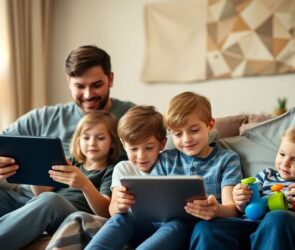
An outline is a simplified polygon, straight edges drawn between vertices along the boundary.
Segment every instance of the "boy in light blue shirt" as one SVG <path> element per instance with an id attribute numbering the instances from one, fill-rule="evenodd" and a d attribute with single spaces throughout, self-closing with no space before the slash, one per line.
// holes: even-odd
<path id="1" fill-rule="evenodd" d="M 186 211 L 197 218 L 205 220 L 210 220 L 216 217 L 222 217 L 237 216 L 237 210 L 233 201 L 232 192 L 234 186 L 241 181 L 242 175 L 240 161 L 238 155 L 234 152 L 220 148 L 214 143 L 209 144 L 209 134 L 214 128 L 215 122 L 212 117 L 210 101 L 206 97 L 190 92 L 185 92 L 176 96 L 171 100 L 164 116 L 164 121 L 166 126 L 170 132 L 176 149 L 168 150 L 164 151 L 160 156 L 156 165 L 151 174 L 160 175 L 199 175 L 203 177 L 208 196 L 207 200 L 196 200 L 192 202 L 188 202 L 185 207 Z"/>

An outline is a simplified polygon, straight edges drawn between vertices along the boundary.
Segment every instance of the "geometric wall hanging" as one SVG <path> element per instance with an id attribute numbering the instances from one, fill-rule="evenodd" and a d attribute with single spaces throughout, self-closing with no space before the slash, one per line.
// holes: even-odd
<path id="1" fill-rule="evenodd" d="M 278 74 L 295 72 L 295 0 L 290 0 L 176 0 L 168 2 L 148 4 L 145 8 L 146 40 L 144 65 L 142 75 L 143 80 L 147 82 L 192 82 L 213 79 Z"/>

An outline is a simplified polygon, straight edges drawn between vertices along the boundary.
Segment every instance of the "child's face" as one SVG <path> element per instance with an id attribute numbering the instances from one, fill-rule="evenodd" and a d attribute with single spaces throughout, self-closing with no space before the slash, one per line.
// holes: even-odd
<path id="1" fill-rule="evenodd" d="M 86 158 L 86 163 L 93 163 L 98 162 L 106 164 L 107 162 L 108 155 L 112 144 L 112 140 L 108 130 L 105 124 L 101 123 L 99 123 L 94 126 L 85 129 L 81 134 L 79 142 L 81 151 Z"/>
<path id="2" fill-rule="evenodd" d="M 152 136 L 142 143 L 138 144 L 131 144 L 127 142 L 123 142 L 123 145 L 126 151 L 129 160 L 132 164 L 134 166 L 140 170 L 144 172 L 149 172 L 151 171 L 153 166 L 157 160 L 159 155 L 159 152 L 163 150 L 165 145 L 166 140 L 165 139 L 162 143 L 158 140 L 153 136 Z"/>
<path id="3" fill-rule="evenodd" d="M 275 163 L 277 169 L 281 177 L 286 180 L 295 180 L 295 143 L 291 142 L 287 139 L 283 138 L 280 145 L 276 158 Z"/>
<path id="4" fill-rule="evenodd" d="M 214 127 L 214 120 L 211 121 L 208 126 L 204 121 L 202 121 L 194 114 L 188 116 L 187 123 L 183 127 L 175 129 L 170 129 L 172 136 L 173 141 L 176 148 L 185 154 L 191 156 L 206 157 L 211 152 L 211 148 L 208 144 L 209 137 L 209 133 Z"/>

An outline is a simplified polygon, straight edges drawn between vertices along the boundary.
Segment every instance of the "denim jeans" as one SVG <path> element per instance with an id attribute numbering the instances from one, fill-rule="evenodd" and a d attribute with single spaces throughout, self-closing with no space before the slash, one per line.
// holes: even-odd
<path id="1" fill-rule="evenodd" d="M 120 250 L 129 243 L 138 250 L 152 250 L 174 249 L 176 250 L 188 248 L 192 225 L 189 223 L 182 222 L 177 220 L 173 220 L 163 223 L 155 223 L 139 221 L 134 218 L 131 213 L 117 214 L 112 216 L 97 233 L 84 250 Z"/>
<path id="2" fill-rule="evenodd" d="M 61 196 L 53 192 L 45 192 L 36 197 L 25 196 L 15 191 L 0 189 L 0 244 L 1 248 L 10 250 L 19 249 L 23 247 L 38 237 L 45 231 L 49 233 L 54 233 L 67 215 L 78 210 L 70 203 L 70 202 Z"/>
<path id="3" fill-rule="evenodd" d="M 254 221 L 236 218 L 218 218 L 211 221 L 202 221 L 197 224 L 193 230 L 190 245 L 190 249 L 195 250 L 217 249 L 220 250 L 238 250 L 243 249 L 264 250 L 295 249 L 295 213 L 293 212 L 281 210 L 275 210 L 267 213 L 263 219 L 259 221 Z"/>

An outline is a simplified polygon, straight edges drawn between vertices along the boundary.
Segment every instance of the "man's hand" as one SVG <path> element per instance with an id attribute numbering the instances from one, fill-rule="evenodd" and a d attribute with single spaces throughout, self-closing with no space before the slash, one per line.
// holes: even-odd
<path id="1" fill-rule="evenodd" d="M 15 165 L 15 160 L 13 158 L 3 157 L 0 156 L 0 180 L 5 179 L 15 174 L 17 170 L 19 167 L 16 163 Z"/>

